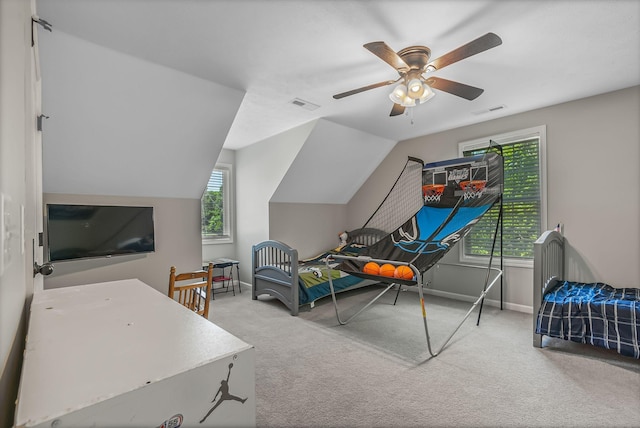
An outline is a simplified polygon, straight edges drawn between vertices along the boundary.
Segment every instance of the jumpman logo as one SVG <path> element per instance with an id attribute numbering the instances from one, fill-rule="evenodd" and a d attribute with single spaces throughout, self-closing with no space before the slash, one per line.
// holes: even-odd
<path id="1" fill-rule="evenodd" d="M 248 399 L 246 398 L 243 399 L 233 395 L 229 394 L 229 388 L 228 383 L 230 375 L 231 369 L 233 367 L 233 363 L 230 363 L 228 367 L 229 369 L 227 379 L 221 381 L 221 385 L 216 394 L 211 402 L 213 403 L 220 394 L 219 399 L 200 422 L 203 423 L 207 418 L 223 401 L 230 400 L 241 401 L 239 402 L 243 403 Z"/>

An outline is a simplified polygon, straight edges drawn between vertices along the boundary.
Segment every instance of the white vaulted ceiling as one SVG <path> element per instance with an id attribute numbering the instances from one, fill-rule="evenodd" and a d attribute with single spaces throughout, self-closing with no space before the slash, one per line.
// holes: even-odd
<path id="1" fill-rule="evenodd" d="M 43 88 L 43 110 L 49 118 L 43 122 L 43 189 L 48 193 L 200 198 L 227 133 L 243 98 L 243 92 L 166 67 L 161 67 L 143 60 L 72 37 L 60 32 L 40 36 L 40 47 Z"/>
<path id="2" fill-rule="evenodd" d="M 319 118 L 382 139 L 394 142 L 640 84 L 640 1 L 627 1 L 448 1 L 212 0 L 38 0 L 38 14 L 53 25 L 54 33 L 40 32 L 43 75 L 43 104 L 54 111 L 46 111 L 45 156 L 73 157 L 87 170 L 91 159 L 98 163 L 92 167 L 122 162 L 120 171 L 143 167 L 142 160 L 161 170 L 180 158 L 184 150 L 215 158 L 221 148 L 240 149 Z M 412 109 L 412 115 L 389 117 L 392 104 L 388 97 L 391 87 L 378 88 L 336 101 L 331 95 L 397 77 L 397 72 L 362 46 L 367 42 L 384 41 L 396 51 L 411 45 L 428 45 L 434 59 L 488 32 L 499 34 L 502 45 L 436 71 L 435 76 L 483 88 L 485 93 L 472 102 L 441 91 L 426 104 Z M 320 106 L 310 111 L 290 103 L 297 98 Z M 46 136 L 55 140 L 57 154 L 47 153 Z M 120 135 L 117 130 L 122 123 L 140 135 Z M 58 134 L 73 119 L 84 119 L 63 135 Z M 90 154 L 85 144 L 92 139 L 102 145 Z M 135 154 L 135 166 L 121 159 L 129 153 Z M 54 168 L 45 157 L 45 176 Z M 61 189 L 72 178 L 56 180 Z M 121 71 L 125 63 L 133 68 L 124 76 Z M 56 88 L 47 88 L 47 78 L 56 83 Z M 94 123 L 86 113 L 89 108 L 96 117 Z M 114 180 L 104 172 L 104 181 Z M 118 105 L 118 94 L 126 101 Z M 69 73 L 70 62 L 77 70 Z"/>

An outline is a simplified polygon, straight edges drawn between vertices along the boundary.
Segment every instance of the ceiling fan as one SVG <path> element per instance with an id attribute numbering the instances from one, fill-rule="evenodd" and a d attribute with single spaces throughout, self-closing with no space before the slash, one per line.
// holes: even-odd
<path id="1" fill-rule="evenodd" d="M 484 90 L 480 88 L 433 76 L 428 76 L 428 74 L 454 63 L 502 44 L 500 37 L 490 32 L 430 62 L 431 50 L 425 46 L 411 46 L 396 52 L 382 41 L 368 43 L 363 46 L 398 71 L 400 77 L 395 80 L 388 80 L 334 95 L 333 99 L 339 99 L 365 91 L 401 82 L 389 96 L 394 103 L 390 116 L 396 116 L 404 113 L 406 107 L 411 107 L 419 103 L 424 103 L 434 95 L 432 88 L 446 92 L 470 100 L 477 98 Z"/>

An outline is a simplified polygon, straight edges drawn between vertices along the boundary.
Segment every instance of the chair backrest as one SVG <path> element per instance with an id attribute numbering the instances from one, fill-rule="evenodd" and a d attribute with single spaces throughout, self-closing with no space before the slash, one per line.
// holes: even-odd
<path id="1" fill-rule="evenodd" d="M 176 300 L 184 306 L 208 319 L 209 306 L 212 294 L 213 263 L 209 263 L 207 271 L 201 270 L 176 274 L 176 269 L 173 265 L 170 270 L 169 290 L 168 294 L 170 298 Z M 183 282 L 180 284 L 176 283 Z"/>

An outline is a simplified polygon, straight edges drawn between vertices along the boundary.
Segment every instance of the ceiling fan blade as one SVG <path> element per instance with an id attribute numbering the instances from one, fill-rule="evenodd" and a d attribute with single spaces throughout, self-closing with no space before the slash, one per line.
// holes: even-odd
<path id="1" fill-rule="evenodd" d="M 410 68 L 402 58 L 391 48 L 384 42 L 379 41 L 365 44 L 364 47 L 384 61 L 390 65 L 400 73 L 408 72 Z"/>
<path id="2" fill-rule="evenodd" d="M 352 95 L 372 89 L 389 85 L 395 83 L 400 79 L 396 80 L 390 80 L 377 83 L 356 89 L 341 93 L 332 96 L 335 99 L 340 99 Z"/>
<path id="3" fill-rule="evenodd" d="M 469 100 L 473 100 L 482 94 L 484 91 L 483 89 L 471 86 L 457 82 L 436 77 L 429 77 L 425 82 L 431 87 Z"/>
<path id="4" fill-rule="evenodd" d="M 427 64 L 427 68 L 433 67 L 437 70 L 454 63 L 502 44 L 501 38 L 495 34 L 490 32 L 434 60 Z"/>
<path id="5" fill-rule="evenodd" d="M 390 116 L 395 116 L 403 114 L 405 110 L 405 107 L 399 104 L 395 103 L 394 104 L 390 113 Z"/>

